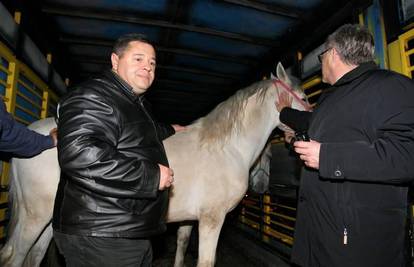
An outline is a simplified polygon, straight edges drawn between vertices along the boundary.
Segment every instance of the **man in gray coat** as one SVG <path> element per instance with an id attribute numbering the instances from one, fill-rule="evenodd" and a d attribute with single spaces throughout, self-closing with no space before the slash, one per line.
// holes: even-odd
<path id="1" fill-rule="evenodd" d="M 292 261 L 301 266 L 350 266 L 354 267 L 379 266 L 405 266 L 405 236 L 407 209 L 407 184 L 414 178 L 414 83 L 406 77 L 390 71 L 378 69 L 374 62 L 374 44 L 372 35 L 364 28 L 358 25 L 344 25 L 328 37 L 325 43 L 325 51 L 319 55 L 322 66 L 322 80 L 332 86 L 321 94 L 317 107 L 310 116 L 303 116 L 302 112 L 289 109 L 289 101 L 279 101 L 276 106 L 281 112 L 281 121 L 295 128 L 307 125 L 311 142 L 296 141 L 293 147 L 305 164 L 301 177 Z M 298 118 L 303 118 L 302 122 L 298 124 Z"/>

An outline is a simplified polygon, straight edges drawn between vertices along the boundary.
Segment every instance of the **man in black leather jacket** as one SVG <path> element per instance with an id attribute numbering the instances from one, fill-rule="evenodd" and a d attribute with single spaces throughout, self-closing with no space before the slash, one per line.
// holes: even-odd
<path id="1" fill-rule="evenodd" d="M 68 95 L 61 101 L 58 112 L 59 116 L 58 157 L 62 173 L 56 198 L 53 219 L 54 237 L 68 267 L 93 266 L 151 266 L 152 252 L 149 237 L 166 230 L 165 219 L 168 203 L 168 189 L 173 182 L 173 172 L 169 167 L 162 140 L 173 134 L 175 127 L 158 124 L 145 106 L 143 95 L 153 82 L 156 64 L 156 55 L 153 46 L 139 34 L 127 34 L 118 39 L 114 46 L 111 58 L 112 70 L 104 72 L 100 77 L 91 79 L 72 89 Z"/>

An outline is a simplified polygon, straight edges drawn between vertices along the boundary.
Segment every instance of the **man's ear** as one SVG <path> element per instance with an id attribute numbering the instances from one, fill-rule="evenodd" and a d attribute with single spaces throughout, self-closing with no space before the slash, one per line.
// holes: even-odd
<path id="1" fill-rule="evenodd" d="M 119 70 L 118 69 L 119 56 L 117 54 L 113 53 L 111 55 L 111 59 L 112 69 L 115 71 Z"/>
<path id="2" fill-rule="evenodd" d="M 338 58 L 341 59 L 340 55 L 339 54 L 335 48 L 333 46 L 332 51 L 333 56 Z"/>

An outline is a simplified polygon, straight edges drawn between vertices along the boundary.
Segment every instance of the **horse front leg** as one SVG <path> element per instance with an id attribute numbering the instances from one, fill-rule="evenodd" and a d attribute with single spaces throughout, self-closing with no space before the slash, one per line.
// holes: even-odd
<path id="1" fill-rule="evenodd" d="M 43 231 L 41 235 L 36 242 L 32 247 L 29 252 L 24 262 L 23 267 L 35 267 L 39 266 L 43 259 L 45 255 L 48 248 L 49 244 L 53 237 L 53 232 L 52 225 L 51 221 L 46 228 Z"/>
<path id="2" fill-rule="evenodd" d="M 177 235 L 177 245 L 175 259 L 174 267 L 183 267 L 184 265 L 185 252 L 186 252 L 189 242 L 193 225 L 189 224 L 190 225 L 182 225 L 178 228 Z"/>
<path id="3" fill-rule="evenodd" d="M 207 214 L 199 218 L 199 241 L 198 260 L 197 267 L 214 267 L 215 261 L 216 251 L 219 235 L 225 218 L 225 214 L 213 215 L 215 214 Z"/>
<path id="4" fill-rule="evenodd" d="M 18 218 L 16 225 L 12 225 L 13 229 L 9 237 L 8 238 L 7 242 L 0 252 L 0 266 L 5 267 L 21 267 L 31 247 L 35 242 L 37 238 L 41 233 L 44 225 L 39 225 L 38 221 L 30 221 L 26 213 L 19 212 Z"/>

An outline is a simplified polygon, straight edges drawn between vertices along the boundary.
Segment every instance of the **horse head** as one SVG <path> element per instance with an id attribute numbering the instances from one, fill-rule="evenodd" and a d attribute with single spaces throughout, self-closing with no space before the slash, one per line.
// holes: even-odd
<path id="1" fill-rule="evenodd" d="M 289 77 L 281 63 L 279 62 L 276 68 L 276 72 L 277 76 L 276 77 L 272 75 L 271 78 L 274 82 L 276 86 L 277 94 L 277 100 L 280 95 L 283 92 L 287 93 L 292 99 L 292 109 L 311 111 L 311 107 L 308 102 L 307 97 L 301 88 L 300 89 L 299 79 L 293 77 Z M 277 127 L 283 131 L 287 130 L 292 131 L 289 127 L 282 123 L 278 119 L 278 125 Z"/>
<path id="2" fill-rule="evenodd" d="M 292 108 L 300 110 L 309 110 L 310 108 L 306 96 L 300 88 L 299 86 L 299 82 L 291 82 L 297 80 L 288 76 L 281 63 L 278 63 L 276 71 L 277 77 L 272 76 L 271 80 L 276 88 L 276 100 L 280 94 L 280 93 L 285 92 L 291 96 L 292 100 Z M 249 174 L 249 188 L 257 193 L 263 193 L 268 191 L 270 170 L 270 162 L 272 155 L 270 142 L 269 141 L 251 168 Z M 276 126 L 282 130 L 290 130 L 290 128 L 280 122 L 278 115 L 276 121 L 275 119 Z M 271 98 L 275 96 L 273 91 Z"/>

